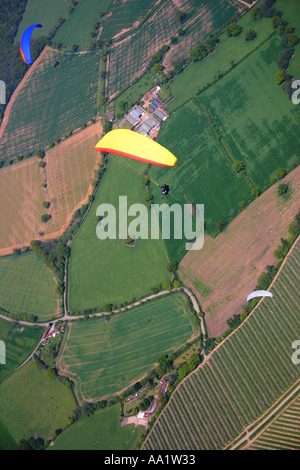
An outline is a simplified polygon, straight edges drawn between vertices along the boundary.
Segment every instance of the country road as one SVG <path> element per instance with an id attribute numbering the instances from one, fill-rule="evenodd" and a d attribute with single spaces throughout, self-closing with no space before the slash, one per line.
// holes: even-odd
<path id="1" fill-rule="evenodd" d="M 111 312 L 102 312 L 94 313 L 87 316 L 90 318 L 96 316 L 101 316 L 108 315 L 111 313 L 117 313 L 122 311 L 129 310 L 134 307 L 138 306 L 154 298 L 177 291 L 183 290 L 190 298 L 192 302 L 195 311 L 200 321 L 202 334 L 205 334 L 204 323 L 203 318 L 199 317 L 200 309 L 197 301 L 194 295 L 190 290 L 185 287 L 178 287 L 180 288 L 175 288 L 170 291 L 162 291 L 156 294 L 148 296 L 143 299 L 122 308 L 114 310 Z M 18 324 L 29 326 L 35 326 L 46 327 L 50 324 L 54 324 L 60 321 L 76 320 L 79 318 L 84 318 L 86 315 L 70 316 L 65 313 L 63 317 L 45 322 L 41 323 L 35 322 L 27 322 L 10 318 L 0 314 L 0 318 L 1 318 L 12 323 L 18 322 Z"/>

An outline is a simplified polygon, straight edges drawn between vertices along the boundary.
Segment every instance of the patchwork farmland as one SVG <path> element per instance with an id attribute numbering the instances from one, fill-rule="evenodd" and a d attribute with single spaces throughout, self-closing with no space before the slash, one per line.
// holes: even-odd
<path id="1" fill-rule="evenodd" d="M 99 51 L 93 51 L 81 53 L 60 52 L 47 47 L 24 78 L 21 85 L 15 92 L 11 99 L 11 106 L 7 108 L 0 130 L 0 160 L 6 159 L 20 155 L 24 155 L 39 148 L 45 149 L 56 138 L 62 139 L 67 131 L 74 131 L 97 115 L 97 98 L 99 63 Z M 61 64 L 59 68 L 55 68 L 54 64 L 57 59 Z M 30 79 L 26 80 L 27 75 Z"/>
<path id="2" fill-rule="evenodd" d="M 300 239 L 299 239 L 270 289 L 274 296 L 273 299 L 264 299 L 245 322 L 210 354 L 203 365 L 188 377 L 176 390 L 167 406 L 156 422 L 144 445 L 144 449 L 220 449 L 225 447 L 252 423 L 265 413 L 300 376 L 299 366 L 295 365 L 291 359 L 293 341 L 300 337 L 299 314 L 298 308 L 300 300 L 298 285 L 300 277 Z"/>
<path id="3" fill-rule="evenodd" d="M 194 322 L 194 318 L 186 305 L 185 298 L 180 292 L 139 306 L 132 311 L 128 310 L 115 315 L 108 321 L 102 318 L 80 322 L 70 322 L 67 327 L 64 339 L 64 343 L 57 363 L 61 372 L 76 380 L 76 393 L 80 400 L 93 401 L 122 391 L 138 380 L 154 366 L 158 356 L 173 351 L 182 345 L 192 337 L 196 337 L 199 332 Z"/>
<path id="4" fill-rule="evenodd" d="M 70 137 L 46 152 L 46 156 L 43 160 L 47 165 L 42 169 L 39 165 L 41 160 L 35 157 L 2 169 L 0 173 L 0 196 L 6 211 L 0 211 L 0 223 L 1 227 L 0 240 L 0 254 L 4 255 L 12 252 L 13 247 L 21 247 L 25 245 L 29 245 L 31 240 L 59 236 L 69 223 L 72 215 L 82 204 L 87 202 L 88 196 L 92 190 L 91 183 L 94 176 L 94 171 L 101 160 L 100 154 L 93 149 L 99 139 L 102 131 L 102 126 L 96 123 Z M 51 218 L 46 224 L 40 220 L 43 213 L 51 214 Z M 43 202 L 51 203 L 48 209 L 43 208 Z"/>
<path id="5" fill-rule="evenodd" d="M 195 292 L 205 314 L 206 326 L 211 337 L 217 337 L 227 329 L 227 320 L 232 317 L 233 312 L 240 313 L 250 289 L 254 288 L 260 275 L 267 265 L 275 265 L 277 261 L 273 253 L 275 248 L 279 245 L 281 237 L 286 237 L 288 228 L 299 209 L 298 202 L 300 198 L 300 166 L 290 173 L 280 182 L 288 183 L 292 189 L 287 201 L 280 200 L 277 193 L 279 182 L 270 188 L 239 214 L 230 224 L 228 228 L 214 239 L 206 235 L 203 248 L 196 252 L 188 252 L 180 263 L 179 271 L 180 279 Z"/>

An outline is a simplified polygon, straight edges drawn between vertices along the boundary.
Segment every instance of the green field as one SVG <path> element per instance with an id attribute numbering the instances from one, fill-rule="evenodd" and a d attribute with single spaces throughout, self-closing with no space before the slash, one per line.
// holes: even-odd
<path id="1" fill-rule="evenodd" d="M 0 421 L 6 430 L 6 435 L 8 432 L 17 443 L 23 438 L 27 439 L 36 434 L 45 440 L 54 435 L 55 430 L 59 428 L 65 428 L 67 425 L 67 417 L 72 415 L 72 410 L 77 406 L 71 390 L 57 380 L 53 381 L 47 378 L 43 372 L 38 370 L 34 362 L 31 361 L 4 381 L 0 386 L 0 393 L 1 397 L 0 408 Z"/>
<path id="2" fill-rule="evenodd" d="M 97 307 L 101 310 L 106 303 L 119 304 L 149 293 L 149 289 L 154 285 L 170 280 L 170 274 L 167 270 L 167 260 L 162 239 L 137 239 L 135 247 L 128 247 L 124 244 L 124 240 L 118 238 L 119 231 L 117 224 L 116 239 L 99 240 L 96 234 L 97 217 L 96 212 L 98 205 L 106 203 L 112 204 L 116 209 L 118 215 L 119 195 L 128 196 L 128 207 L 134 203 L 144 203 L 145 189 L 140 183 L 146 164 L 120 157 L 110 156 L 109 159 L 107 172 L 104 176 L 94 202 L 86 218 L 72 242 L 69 266 L 69 311 L 77 311 Z M 128 222 L 133 218 L 129 217 Z"/>
<path id="3" fill-rule="evenodd" d="M 186 37 L 179 49 L 178 56 L 184 56 L 188 55 L 190 49 L 198 42 L 205 39 L 212 33 L 225 24 L 241 4 L 234 0 L 221 5 L 220 0 L 198 1 L 188 6 L 188 10 L 186 22 L 183 25 L 176 20 L 176 14 L 179 8 L 170 0 L 165 0 L 155 11 L 146 22 L 142 24 L 140 28 L 122 42 L 114 44 L 111 50 L 109 60 L 108 91 L 108 95 L 111 96 L 121 91 L 123 87 L 127 87 L 131 83 L 135 77 L 140 76 L 145 69 L 149 64 L 151 56 L 159 50 L 164 44 L 168 44 L 171 36 L 177 35 L 178 29 L 182 26 L 186 29 Z"/>
<path id="4" fill-rule="evenodd" d="M 191 336 L 197 333 L 193 316 L 186 305 L 185 298 L 180 292 L 140 306 L 134 309 L 116 314 L 107 322 L 102 318 L 80 322 L 73 322 L 68 324 L 64 343 L 58 363 L 63 372 L 76 379 L 79 396 L 84 399 L 97 399 L 117 393 L 142 377 L 156 362 L 158 356 L 165 353 L 169 353 L 185 343 Z"/>
<path id="5" fill-rule="evenodd" d="M 81 47 L 87 47 L 91 39 L 90 33 L 94 31 L 93 24 L 100 20 L 98 13 L 106 11 L 112 0 L 81 0 L 68 19 L 62 26 L 54 37 L 52 41 L 60 42 L 64 45 L 70 46 L 74 44 L 78 45 Z"/>
<path id="6" fill-rule="evenodd" d="M 15 39 L 16 43 L 20 41 L 22 35 L 26 28 L 33 24 L 38 23 L 42 24 L 43 28 L 36 28 L 32 35 L 32 39 L 42 36 L 47 36 L 52 28 L 56 25 L 57 21 L 60 17 L 66 18 L 68 11 L 68 9 L 71 5 L 71 0 L 52 0 L 48 2 L 39 0 L 29 0 L 27 3 L 24 15 L 18 29 L 18 32 Z"/>
<path id="7" fill-rule="evenodd" d="M 55 441 L 53 446 L 48 448 L 52 450 L 129 450 L 134 449 L 137 441 L 141 435 L 143 430 L 142 426 L 129 425 L 124 427 L 120 427 L 120 409 L 119 405 L 115 405 L 104 410 L 97 411 L 94 415 L 83 419 L 73 425 L 60 435 Z"/>
<path id="8" fill-rule="evenodd" d="M 92 117 L 96 116 L 97 108 L 97 96 L 99 61 L 99 51 L 93 51 L 82 54 L 56 51 L 49 49 L 36 65 L 29 79 L 25 82 L 23 87 L 18 93 L 10 111 L 8 122 L 1 139 L 0 148 L 0 160 L 20 154 L 26 155 L 27 151 L 33 151 L 38 148 L 46 148 L 55 137 L 62 138 L 67 131 L 80 128 L 82 124 L 90 121 Z M 59 68 L 54 67 L 54 60 L 58 60 L 61 64 Z"/>
<path id="9" fill-rule="evenodd" d="M 0 318 L 0 339 L 5 342 L 6 350 L 6 364 L 0 364 L 0 382 L 9 374 L 26 360 L 36 347 L 41 337 L 43 330 L 38 327 L 31 327 L 19 325 L 16 325 Z"/>
<path id="10" fill-rule="evenodd" d="M 56 281 L 52 272 L 45 265 L 40 257 L 32 251 L 18 255 L 13 255 L 0 258 L 0 306 L 12 313 L 20 313 L 25 312 L 37 315 L 39 321 L 44 321 L 49 320 L 57 316 L 58 302 L 57 294 L 55 293 Z"/>
<path id="11" fill-rule="evenodd" d="M 0 424 L 0 450 L 16 450 L 18 447 L 17 443 L 15 440 L 8 431 L 7 429 L 1 421 Z"/>
<path id="12" fill-rule="evenodd" d="M 219 127 L 229 152 L 234 160 L 242 160 L 246 165 L 246 172 L 256 186 L 262 191 L 265 185 L 270 183 L 270 177 L 275 175 L 275 169 L 280 168 L 292 169 L 292 165 L 299 163 L 299 136 L 300 116 L 299 109 L 289 99 L 287 95 L 275 82 L 275 75 L 278 69 L 275 59 L 282 48 L 281 39 L 275 34 L 264 44 L 230 73 L 198 97 L 199 103 L 208 110 Z"/>
<path id="13" fill-rule="evenodd" d="M 161 185 L 165 183 L 170 185 L 169 205 L 175 203 L 183 205 L 189 202 L 205 205 L 204 213 L 207 230 L 212 234 L 216 233 L 215 223 L 222 218 L 227 219 L 231 209 L 237 210 L 239 201 L 248 201 L 250 197 L 250 187 L 246 179 L 235 172 L 222 146 L 216 139 L 216 134 L 206 114 L 202 112 L 196 102 L 191 101 L 179 109 L 166 121 L 158 139 L 159 143 L 169 149 L 178 159 L 175 168 L 167 169 L 163 167 L 153 166 L 149 173 L 149 179 Z M 170 258 L 179 260 L 186 252 L 183 240 L 165 240 Z M 158 198 L 159 188 L 153 184 L 152 190 Z"/>

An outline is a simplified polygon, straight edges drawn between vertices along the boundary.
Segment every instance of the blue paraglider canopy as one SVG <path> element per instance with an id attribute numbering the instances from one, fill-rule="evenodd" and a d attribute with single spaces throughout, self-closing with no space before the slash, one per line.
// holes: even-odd
<path id="1" fill-rule="evenodd" d="M 32 64 L 32 61 L 30 49 L 31 36 L 34 29 L 37 27 L 41 28 L 43 26 L 42 25 L 38 23 L 33 25 L 32 25 L 25 30 L 22 36 L 20 44 L 20 49 L 23 60 L 28 64 Z"/>

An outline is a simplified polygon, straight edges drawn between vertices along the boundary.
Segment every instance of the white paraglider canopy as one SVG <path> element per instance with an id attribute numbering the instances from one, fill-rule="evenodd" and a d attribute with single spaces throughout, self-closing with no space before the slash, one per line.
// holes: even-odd
<path id="1" fill-rule="evenodd" d="M 247 296 L 247 301 L 248 301 L 254 298 L 259 297 L 273 297 L 273 294 L 271 292 L 263 290 L 256 290 L 258 291 L 254 291 Z"/>

